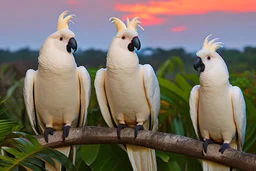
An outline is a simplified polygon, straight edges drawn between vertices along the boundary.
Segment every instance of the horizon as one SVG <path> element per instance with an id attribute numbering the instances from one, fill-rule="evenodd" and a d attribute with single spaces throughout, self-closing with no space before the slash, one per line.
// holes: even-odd
<path id="1" fill-rule="evenodd" d="M 141 48 L 139 51 L 135 50 L 138 54 L 139 53 L 144 50 L 151 49 L 160 49 L 168 51 L 169 50 L 179 49 L 183 49 L 186 53 L 195 53 L 202 48 L 198 48 L 198 49 L 193 51 L 189 51 L 182 47 L 172 47 L 168 48 L 156 47 L 152 48 L 154 47 L 143 47 L 145 48 Z M 0 46 L 0 52 L 1 50 L 6 51 L 10 51 L 8 52 L 14 53 L 22 50 L 26 50 L 28 49 L 30 51 L 39 51 L 40 49 L 40 48 L 38 49 L 34 48 L 36 49 L 31 48 L 27 46 L 28 47 L 23 47 L 15 49 L 1 48 Z M 76 52 L 74 52 L 74 54 L 76 53 L 92 50 L 98 51 L 102 51 L 106 52 L 109 50 L 107 49 L 93 48 L 95 47 L 84 49 L 80 49 L 79 46 Z M 252 48 L 256 48 L 256 46 L 243 46 L 245 47 L 237 48 L 228 48 L 224 47 L 217 50 L 217 51 L 222 50 L 237 50 L 241 52 L 242 52 L 248 47 Z"/>

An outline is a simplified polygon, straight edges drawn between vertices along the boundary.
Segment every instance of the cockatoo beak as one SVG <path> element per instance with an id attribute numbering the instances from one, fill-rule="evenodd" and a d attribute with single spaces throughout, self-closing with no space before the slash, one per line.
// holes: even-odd
<path id="1" fill-rule="evenodd" d="M 75 53 L 77 49 L 77 43 L 75 39 L 76 38 L 70 38 L 68 43 L 66 47 L 67 51 L 70 53 L 71 53 L 71 49 L 73 49 Z"/>
<path id="2" fill-rule="evenodd" d="M 141 47 L 141 44 L 139 39 L 137 36 L 133 38 L 131 42 L 130 44 L 129 42 L 128 49 L 129 51 L 133 52 L 134 50 L 134 46 L 138 51 Z"/>
<path id="3" fill-rule="evenodd" d="M 198 71 L 199 67 L 200 68 L 200 72 L 203 72 L 205 70 L 205 66 L 204 63 L 203 63 L 201 58 L 199 57 L 197 57 L 194 61 L 194 62 L 193 66 L 196 71 Z"/>

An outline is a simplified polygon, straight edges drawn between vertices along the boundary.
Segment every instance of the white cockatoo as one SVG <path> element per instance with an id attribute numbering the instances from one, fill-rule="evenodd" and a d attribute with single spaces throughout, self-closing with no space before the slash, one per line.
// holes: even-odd
<path id="1" fill-rule="evenodd" d="M 50 35 L 44 42 L 40 50 L 38 59 L 39 61 L 38 70 L 29 69 L 26 73 L 24 84 L 24 99 L 31 126 L 36 134 L 44 134 L 45 141 L 48 142 L 48 134 L 52 135 L 55 130 L 63 130 L 63 140 L 68 136 L 70 127 L 81 127 L 85 125 L 87 114 L 87 110 L 89 103 L 91 87 L 90 81 L 90 77 L 85 67 L 81 66 L 78 68 L 71 50 L 77 51 L 77 43 L 75 39 L 75 35 L 68 27 L 68 23 L 74 15 L 64 16 L 69 12 L 65 11 L 59 16 L 58 22 L 57 31 Z M 75 158 L 75 147 L 65 147 L 61 148 L 55 148 L 67 156 L 73 151 L 73 161 Z M 46 163 L 46 167 L 50 170 L 55 170 Z M 57 171 L 61 167 L 56 163 Z"/>
<path id="2" fill-rule="evenodd" d="M 135 48 L 140 49 L 141 45 L 136 28 L 138 26 L 143 29 L 140 25 L 139 17 L 136 17 L 130 21 L 127 18 L 127 26 L 118 18 L 113 17 L 109 19 L 116 25 L 117 33 L 113 39 L 108 49 L 106 69 L 101 69 L 96 73 L 95 84 L 96 93 L 101 112 L 106 122 L 109 127 L 117 127 L 117 135 L 119 139 L 121 129 L 128 127 L 134 127 L 134 135 L 136 139 L 139 130 L 147 129 L 155 131 L 158 127 L 158 115 L 160 107 L 160 91 L 158 81 L 153 69 L 150 64 L 140 65 L 137 54 L 134 51 Z M 155 151 L 156 150 L 132 145 L 126 145 L 126 149 L 132 166 L 134 171 L 156 171 L 157 169 Z"/>
<path id="3" fill-rule="evenodd" d="M 197 57 L 194 62 L 194 67 L 197 71 L 200 67 L 200 85 L 194 86 L 191 92 L 189 101 L 191 118 L 195 132 L 198 138 L 204 141 L 203 150 L 205 155 L 207 152 L 207 148 L 208 144 L 217 143 L 221 144 L 219 152 L 223 153 L 229 147 L 242 151 L 245 136 L 246 124 L 246 106 L 242 92 L 238 86 L 232 86 L 229 82 L 229 73 L 226 64 L 220 55 L 216 51 L 218 48 L 223 46 L 223 42 L 214 42 L 218 39 L 209 40 L 210 34 L 205 40 L 202 49 L 197 52 Z M 203 171 L 211 171 L 215 170 L 221 171 L 230 170 L 229 167 L 208 161 L 202 161 Z"/>

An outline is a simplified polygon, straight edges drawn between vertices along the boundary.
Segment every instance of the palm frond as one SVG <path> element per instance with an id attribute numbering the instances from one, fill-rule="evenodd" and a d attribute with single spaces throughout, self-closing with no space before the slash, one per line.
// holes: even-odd
<path id="1" fill-rule="evenodd" d="M 63 154 L 62 153 L 50 148 L 42 147 L 35 138 L 31 135 L 25 133 L 19 132 L 15 132 L 7 136 L 11 138 L 7 138 L 3 143 L 4 144 L 1 148 L 1 149 L 4 154 L 5 155 L 0 155 L 0 165 L 1 171 L 10 171 L 20 166 L 24 168 L 33 170 L 34 171 L 38 171 L 45 170 L 41 164 L 43 162 L 47 162 L 53 166 L 54 167 L 55 167 L 54 160 L 55 160 L 63 165 L 67 170 L 71 171 L 75 171 L 76 169 L 75 167 L 69 159 Z"/>
<path id="2" fill-rule="evenodd" d="M 0 95 L 0 115 L 4 113 L 7 109 L 3 107 L 4 99 L 3 101 Z"/>
<path id="3" fill-rule="evenodd" d="M 12 132 L 16 131 L 20 131 L 22 127 L 22 126 L 15 121 L 7 120 L 0 120 L 0 143 L 1 145 L 3 141 L 6 136 Z"/>

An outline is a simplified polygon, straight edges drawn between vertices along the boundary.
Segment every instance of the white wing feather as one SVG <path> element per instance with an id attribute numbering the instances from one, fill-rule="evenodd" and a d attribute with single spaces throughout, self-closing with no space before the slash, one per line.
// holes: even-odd
<path id="1" fill-rule="evenodd" d="M 31 126 L 33 130 L 37 135 L 39 134 L 36 121 L 35 105 L 34 102 L 34 82 L 36 75 L 37 71 L 30 69 L 26 72 L 26 75 L 24 81 L 24 89 L 23 87 L 24 100 L 25 104 L 29 119 Z"/>
<path id="2" fill-rule="evenodd" d="M 236 86 L 232 87 L 232 101 L 234 114 L 234 118 L 238 134 L 238 150 L 242 150 L 243 145 L 245 137 L 246 127 L 246 107 L 244 99 L 242 92 L 240 88 Z"/>
<path id="3" fill-rule="evenodd" d="M 90 76 L 88 72 L 85 67 L 81 66 L 79 67 L 78 68 L 78 74 L 80 86 L 80 97 L 81 107 L 80 114 L 79 127 L 81 127 L 85 126 L 87 117 L 87 110 L 89 105 L 91 92 L 91 83 Z"/>
<path id="4" fill-rule="evenodd" d="M 156 131 L 158 128 L 158 116 L 160 108 L 160 91 L 159 84 L 157 78 L 153 69 L 150 64 L 147 64 L 143 65 L 143 74 L 144 84 L 146 95 L 148 101 L 150 106 L 151 116 L 151 130 Z"/>
<path id="5" fill-rule="evenodd" d="M 197 86 L 194 86 L 190 93 L 189 105 L 190 107 L 190 115 L 192 122 L 197 138 L 199 139 L 198 126 L 198 115 L 199 99 L 199 95 L 200 85 L 195 85 Z"/>
<path id="6" fill-rule="evenodd" d="M 102 69 L 104 68 L 101 69 L 97 71 L 94 84 L 96 92 L 97 100 L 99 104 L 100 109 L 103 117 L 108 126 L 113 128 L 114 127 L 111 116 L 108 106 L 108 103 L 105 90 L 105 75 L 106 69 Z"/>

